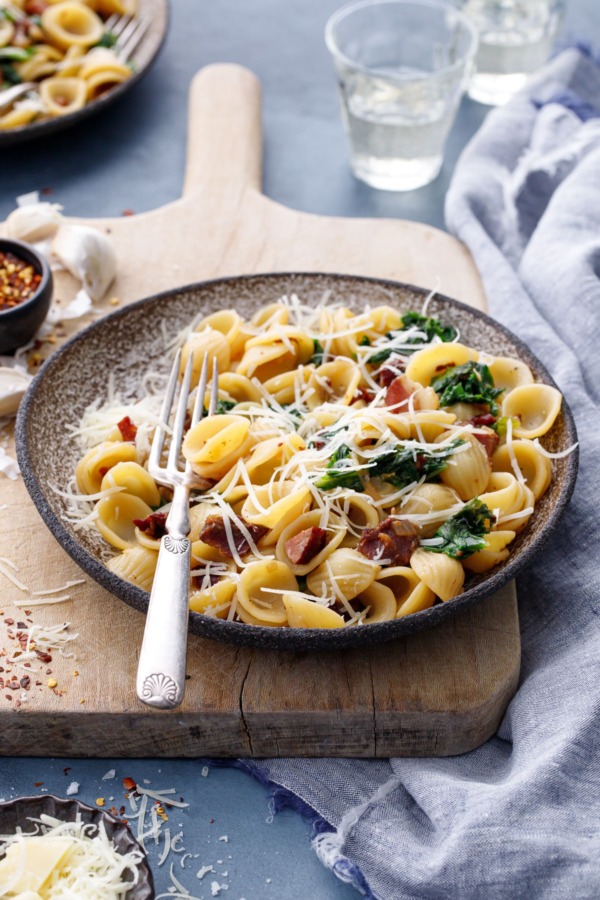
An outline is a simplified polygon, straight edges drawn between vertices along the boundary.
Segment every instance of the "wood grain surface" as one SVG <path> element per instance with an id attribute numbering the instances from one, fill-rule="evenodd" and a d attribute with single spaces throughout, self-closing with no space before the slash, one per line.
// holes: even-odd
<path id="1" fill-rule="evenodd" d="M 369 649 L 334 653 L 288 653 L 245 649 L 190 637 L 186 698 L 180 710 L 165 713 L 143 706 L 134 695 L 135 669 L 145 619 L 84 576 L 43 525 L 20 480 L 12 482 L 0 475 L 0 556 L 18 567 L 17 577 L 28 589 L 22 592 L 0 573 L 0 723 L 0 753 L 5 755 L 132 756 L 354 756 L 451 755 L 472 749 L 493 734 L 517 683 L 521 647 L 514 585 L 458 617 L 430 631 Z M 87 221 L 110 234 L 118 256 L 118 276 L 100 310 L 111 311 L 110 298 L 124 304 L 161 290 L 221 275 L 274 271 L 340 272 L 398 279 L 438 290 L 479 308 L 486 308 L 481 283 L 467 250 L 448 234 L 415 222 L 324 218 L 296 212 L 279 205 L 261 195 L 262 145 L 260 87 L 253 74 L 235 65 L 216 65 L 198 72 L 190 91 L 188 158 L 182 198 L 164 207 L 138 216 Z M 74 658 L 55 654 L 51 663 L 34 663 L 29 670 L 12 661 L 19 625 L 69 623 Z M 71 599 L 58 605 L 16 608 L 14 602 L 85 577 L 85 582 L 67 589 Z M 66 303 L 79 287 L 69 275 L 58 273 L 56 294 Z M 8 688 L 23 677 L 31 679 L 28 687 Z M 10 429 L 3 429 L 5 446 L 12 453 Z M 37 352 L 44 357 L 57 345 L 46 343 Z M 79 320 L 67 332 L 88 324 Z"/>

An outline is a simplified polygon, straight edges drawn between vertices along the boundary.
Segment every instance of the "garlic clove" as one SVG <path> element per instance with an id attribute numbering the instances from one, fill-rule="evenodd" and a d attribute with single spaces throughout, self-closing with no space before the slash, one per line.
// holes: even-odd
<path id="1" fill-rule="evenodd" d="M 107 236 L 94 228 L 78 225 L 62 225 L 56 234 L 52 246 L 52 251 L 66 269 L 83 283 L 83 287 L 93 300 L 98 301 L 105 295 L 116 274 L 116 256 L 111 243 Z"/>
<path id="2" fill-rule="evenodd" d="M 55 234 L 59 227 L 63 218 L 61 214 L 62 206 L 46 202 L 38 202 L 20 206 L 11 212 L 6 221 L 7 235 L 14 239 L 34 243 L 49 239 Z"/>
<path id="3" fill-rule="evenodd" d="M 31 381 L 31 376 L 21 372 L 13 368 L 1 366 L 0 369 L 0 417 L 13 415 L 17 411 L 19 404 Z"/>

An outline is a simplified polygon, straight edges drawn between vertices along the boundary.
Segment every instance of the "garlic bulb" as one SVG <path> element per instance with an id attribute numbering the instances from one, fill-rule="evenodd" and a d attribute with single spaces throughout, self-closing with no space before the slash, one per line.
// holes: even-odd
<path id="1" fill-rule="evenodd" d="M 20 401 L 28 387 L 32 377 L 14 368 L 0 366 L 0 417 L 12 415 L 17 411 Z"/>
<path id="2" fill-rule="evenodd" d="M 107 291 L 116 274 L 116 256 L 111 243 L 106 235 L 92 227 L 77 225 L 62 225 L 55 236 L 52 246 L 52 251 L 66 269 L 83 283 L 83 286 L 94 302 L 100 300 Z"/>
<path id="3" fill-rule="evenodd" d="M 48 239 L 55 234 L 62 221 L 62 205 L 45 202 L 37 202 L 20 206 L 11 212 L 6 221 L 7 235 L 14 239 L 34 243 Z"/>

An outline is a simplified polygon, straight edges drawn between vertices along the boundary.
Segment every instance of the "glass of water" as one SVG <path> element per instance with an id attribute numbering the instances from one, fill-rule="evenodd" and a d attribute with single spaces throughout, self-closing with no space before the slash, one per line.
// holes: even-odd
<path id="1" fill-rule="evenodd" d="M 326 25 L 325 39 L 333 58 L 338 78 L 343 121 L 349 141 L 351 166 L 355 176 L 375 188 L 398 191 L 412 190 L 432 182 L 442 167 L 444 146 L 470 75 L 477 46 L 477 32 L 472 22 L 455 8 L 437 0 L 359 0 L 335 12 Z"/>
<path id="2" fill-rule="evenodd" d="M 529 75 L 545 63 L 548 58 L 565 9 L 565 0 L 462 0 L 462 10 L 471 20 L 479 31 L 479 47 L 476 59 L 476 73 L 469 86 L 469 95 L 474 99 L 485 104 L 496 105 L 506 102 L 517 91 L 523 87 Z"/>

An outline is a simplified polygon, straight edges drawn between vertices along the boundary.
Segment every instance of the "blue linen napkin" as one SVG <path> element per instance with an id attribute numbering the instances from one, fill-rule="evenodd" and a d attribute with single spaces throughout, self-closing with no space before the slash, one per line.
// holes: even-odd
<path id="1" fill-rule="evenodd" d="M 581 450 L 579 479 L 570 508 L 546 549 L 518 581 L 523 652 L 520 686 L 495 737 L 477 750 L 456 758 L 376 761 L 279 759 L 239 763 L 263 780 L 279 786 L 280 803 L 305 804 L 317 814 L 315 848 L 323 861 L 367 896 L 385 900 L 458 898 L 462 900 L 600 898 L 600 488 L 598 402 L 600 395 L 600 117 L 600 69 L 590 54 L 570 48 L 546 66 L 525 91 L 489 116 L 460 159 L 447 198 L 447 225 L 470 249 L 484 281 L 491 314 L 517 333 L 543 361 L 567 398 L 577 421 Z"/>

